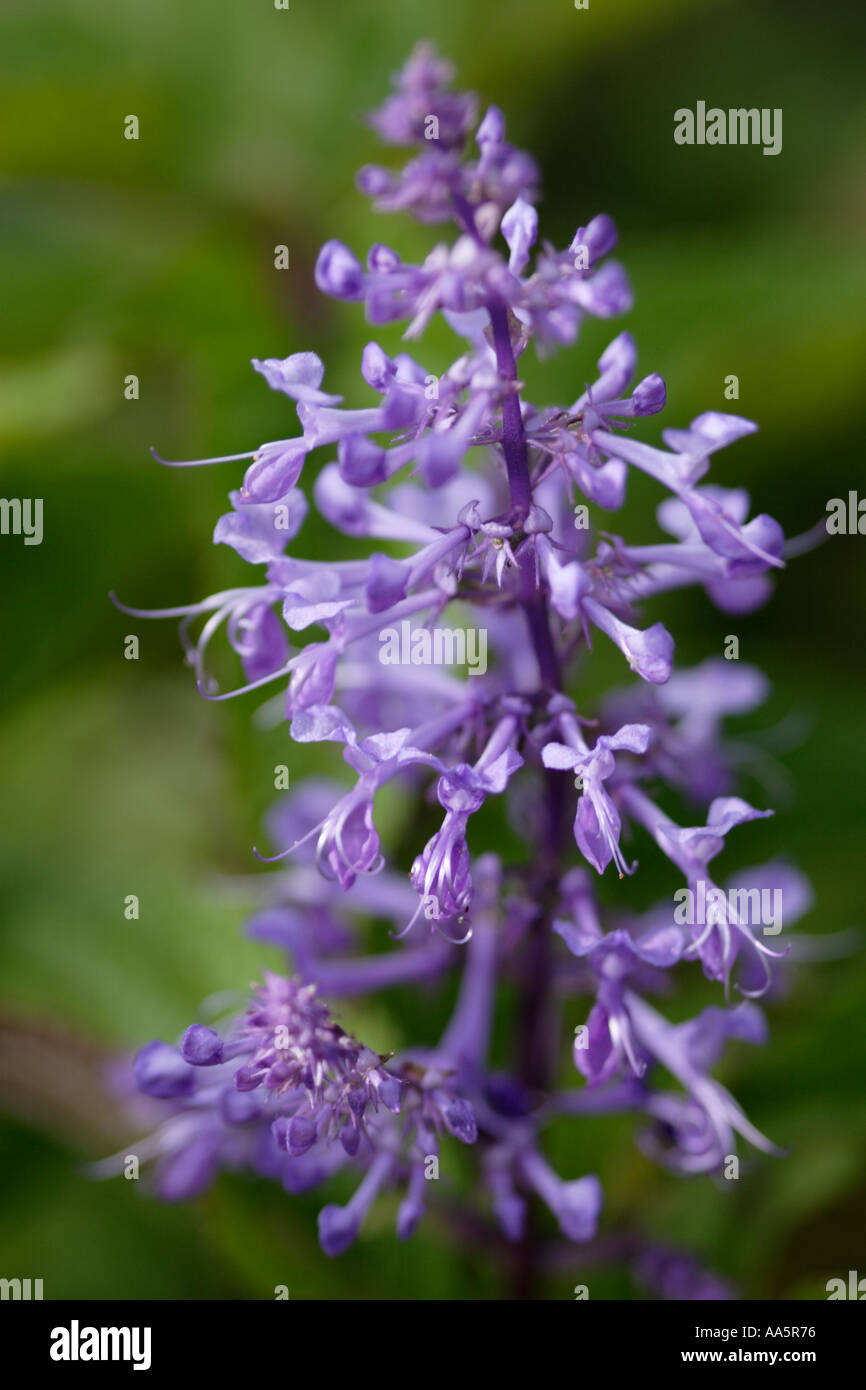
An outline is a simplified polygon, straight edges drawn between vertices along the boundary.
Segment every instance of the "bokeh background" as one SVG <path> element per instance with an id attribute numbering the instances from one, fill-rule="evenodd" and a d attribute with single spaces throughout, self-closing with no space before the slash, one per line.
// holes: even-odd
<path id="1" fill-rule="evenodd" d="M 249 358 L 313 348 L 328 362 L 327 386 L 355 398 L 365 329 L 359 310 L 321 299 L 311 280 L 318 245 L 337 234 L 360 250 L 381 237 L 411 259 L 423 255 L 437 233 L 375 216 L 353 187 L 354 170 L 380 153 L 362 120 L 416 40 L 429 36 L 458 64 L 461 83 L 506 109 L 512 141 L 534 151 L 544 171 L 543 233 L 559 246 L 600 209 L 615 216 L 638 302 L 629 320 L 644 371 L 661 371 L 670 387 L 665 423 L 683 425 L 702 409 L 735 409 L 760 421 L 761 431 L 717 460 L 713 480 L 746 486 L 792 535 L 819 521 L 829 498 L 866 484 L 863 466 L 865 12 L 852 2 L 817 8 L 806 0 L 594 0 L 581 12 L 567 0 L 369 0 L 206 3 L 6 0 L 0 40 L 3 294 L 0 400 L 1 494 L 44 498 L 46 535 L 40 548 L 3 537 L 0 895 L 0 1274 L 44 1278 L 45 1297 L 266 1298 L 282 1282 L 295 1298 L 488 1298 L 502 1295 L 499 1269 L 430 1221 L 409 1246 L 395 1243 L 387 1204 L 349 1255 L 328 1262 L 314 1238 L 318 1196 L 297 1199 L 243 1178 L 227 1178 L 191 1208 L 158 1208 L 137 1183 L 87 1181 L 81 1164 L 125 1144 L 129 1132 L 100 1087 L 102 1058 L 156 1036 L 175 1038 L 209 993 L 241 989 L 277 956 L 238 933 L 255 893 L 236 881 L 254 871 L 249 853 L 287 746 L 285 730 L 251 727 L 252 702 L 205 706 L 181 663 L 173 625 L 132 622 L 109 607 L 108 590 L 148 606 L 186 601 L 234 583 L 245 567 L 209 537 L 237 469 L 169 473 L 150 461 L 150 444 L 177 458 L 243 450 L 296 431 L 292 408 L 249 369 Z M 827 1278 L 866 1268 L 866 952 L 794 969 L 789 990 L 771 1006 L 772 1045 L 731 1049 L 720 1072 L 756 1124 L 791 1153 L 756 1163 L 738 1185 L 672 1179 L 634 1150 L 630 1119 L 589 1120 L 554 1135 L 561 1170 L 603 1174 L 608 1233 L 626 1226 L 691 1251 L 749 1297 L 823 1298 Z M 843 536 L 791 564 L 770 606 L 733 626 L 696 593 L 658 605 L 687 665 L 719 652 L 729 631 L 772 680 L 771 702 L 743 724 L 778 754 L 743 791 L 779 813 L 730 837 L 726 869 L 788 852 L 814 881 L 817 904 L 803 926 L 823 938 L 864 921 L 863 537 Z M 696 103 L 784 108 L 784 150 L 774 159 L 755 148 L 680 148 L 673 143 L 673 110 Z M 448 1003 L 434 991 L 418 1005 L 390 998 L 346 1008 L 349 1022 L 393 1048 L 420 1019 L 431 1039 Z M 575 348 L 530 373 L 539 399 L 574 399 L 612 332 L 591 323 Z M 650 540 L 657 491 L 636 485 L 619 530 Z M 645 1297 L 625 1269 L 592 1270 L 591 1297 Z M 563 1299 L 586 1274 L 577 1249 L 540 1292 Z M 677 1017 L 717 998 L 688 970 Z M 601 647 L 589 690 L 624 676 L 620 658 Z M 671 891 L 648 853 L 636 898 Z M 439 371 L 450 345 L 444 332 L 418 354 Z M 140 635 L 140 661 L 122 659 L 126 633 Z M 393 805 L 384 829 L 406 859 Z M 126 894 L 140 895 L 141 920 L 124 920 Z M 290 271 L 273 269 L 275 244 L 290 247 Z M 140 400 L 124 401 L 123 378 L 140 376 Z M 739 403 L 724 401 L 724 377 L 739 376 Z M 140 117 L 140 140 L 123 139 L 125 115 Z"/>

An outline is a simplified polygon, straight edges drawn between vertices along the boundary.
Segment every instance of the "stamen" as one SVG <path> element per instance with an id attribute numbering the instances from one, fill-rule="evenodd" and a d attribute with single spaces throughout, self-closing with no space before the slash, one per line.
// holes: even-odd
<path id="1" fill-rule="evenodd" d="M 423 910 L 425 898 L 421 898 L 415 911 L 406 926 L 398 933 L 389 932 L 389 937 L 394 940 L 401 940 L 409 933 Z"/>
<path id="2" fill-rule="evenodd" d="M 233 455 L 223 456 L 217 456 L 210 458 L 182 461 L 167 460 L 159 455 L 152 445 L 149 452 L 162 465 L 175 468 L 197 467 L 232 461 L 241 461 L 247 459 L 255 459 L 257 451 L 250 451 Z"/>
<path id="3" fill-rule="evenodd" d="M 221 702 L 250 692 L 287 675 L 291 673 L 298 659 L 297 654 L 285 666 L 242 687 L 220 694 L 210 694 L 204 689 L 202 680 L 197 681 L 197 687 L 201 696 L 211 702 Z"/>
<path id="4" fill-rule="evenodd" d="M 461 937 L 451 937 L 438 922 L 436 928 L 441 936 L 451 944 L 458 945 L 465 945 L 472 938 L 473 930 L 471 926 L 468 927 L 466 933 Z M 461 917 L 457 917 L 458 924 L 465 920 Z"/>
<path id="5" fill-rule="evenodd" d="M 113 591 L 109 591 L 109 598 L 113 605 L 121 611 L 131 616 L 149 618 L 193 617 L 199 614 L 218 608 L 226 601 L 249 592 L 249 588 L 239 588 L 216 594 L 196 603 L 168 608 L 147 610 L 137 608 L 124 604 Z"/>
<path id="6" fill-rule="evenodd" d="M 286 857 L 299 848 L 315 835 L 319 833 L 324 825 L 328 817 L 325 817 L 300 839 L 283 851 L 274 856 L 267 857 L 260 854 L 255 846 L 253 848 L 253 854 L 261 863 L 273 863 Z"/>

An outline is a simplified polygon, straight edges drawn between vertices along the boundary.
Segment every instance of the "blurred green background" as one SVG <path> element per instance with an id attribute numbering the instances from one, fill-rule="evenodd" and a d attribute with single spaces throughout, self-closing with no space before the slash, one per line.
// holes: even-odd
<path id="1" fill-rule="evenodd" d="M 588 325 L 576 348 L 529 372 L 537 400 L 574 400 L 612 333 L 627 325 L 639 340 L 641 370 L 662 372 L 670 390 L 664 423 L 682 426 L 702 409 L 734 409 L 759 421 L 762 431 L 716 460 L 712 481 L 749 486 L 755 510 L 772 512 L 790 536 L 815 524 L 830 499 L 862 484 L 865 97 L 862 82 L 866 13 L 852 2 L 819 9 L 804 0 L 592 0 L 584 12 L 563 1 L 296 0 L 279 12 L 271 0 L 6 2 L 0 35 L 3 304 L 0 355 L 0 461 L 3 497 L 44 497 L 44 544 L 1 538 L 3 671 L 0 992 L 0 1274 L 44 1278 L 46 1297 L 268 1298 L 280 1282 L 297 1298 L 489 1298 L 503 1293 L 496 1268 L 429 1221 L 410 1245 L 396 1244 L 386 1203 L 352 1253 L 329 1262 L 314 1238 L 319 1195 L 299 1199 L 243 1178 L 226 1179 L 192 1208 L 159 1208 L 134 1183 L 85 1181 L 80 1164 L 123 1144 L 127 1133 L 98 1088 L 100 1056 L 158 1035 L 174 1039 L 210 992 L 242 988 L 277 956 L 240 938 L 237 927 L 253 897 L 225 900 L 215 876 L 251 873 L 250 853 L 288 735 L 250 727 L 251 701 L 205 706 L 181 664 L 173 625 L 132 622 L 109 607 L 108 589 L 144 606 L 184 602 L 235 582 L 246 567 L 209 537 L 237 468 L 170 473 L 150 461 L 151 443 L 173 458 L 240 451 L 296 431 L 293 409 L 249 369 L 249 359 L 313 348 L 327 361 L 326 387 L 367 401 L 356 371 L 366 334 L 360 310 L 320 298 L 311 280 L 318 245 L 337 234 L 360 252 L 375 238 L 422 257 L 438 233 L 374 215 L 352 185 L 355 168 L 381 154 L 363 120 L 416 40 L 429 36 L 458 64 L 460 83 L 505 108 L 511 140 L 535 153 L 545 174 L 542 233 L 559 246 L 600 209 L 616 218 L 638 305 L 624 325 Z M 729 1189 L 668 1177 L 634 1150 L 631 1119 L 587 1120 L 554 1136 L 561 1172 L 599 1171 L 606 1185 L 605 1231 L 626 1225 L 689 1250 L 751 1297 L 823 1298 L 827 1278 L 866 1268 L 866 959 L 862 953 L 793 971 L 791 990 L 770 1008 L 771 1046 L 733 1047 L 720 1071 L 756 1124 L 791 1153 L 761 1162 Z M 788 852 L 814 881 L 818 900 L 805 929 L 830 934 L 862 921 L 864 741 L 862 538 L 842 536 L 790 565 L 769 607 L 733 625 L 694 593 L 652 607 L 673 631 L 684 664 L 718 653 L 730 631 L 773 681 L 772 702 L 746 722 L 752 729 L 795 728 L 772 797 L 748 784 L 743 791 L 778 814 L 731 837 L 725 870 Z M 673 111 L 697 102 L 784 109 L 784 150 L 774 159 L 755 148 L 680 148 L 673 143 Z M 386 1047 L 408 1040 L 414 1017 L 434 1030 L 448 1002 L 435 995 L 416 1010 L 386 997 L 366 1010 L 364 1023 Z M 637 483 L 618 531 L 650 540 L 657 490 Z M 625 1270 L 592 1270 L 591 1297 L 642 1297 Z M 541 1291 L 560 1299 L 585 1275 L 578 1249 Z M 719 998 L 688 970 L 677 1016 Z M 593 684 L 625 677 L 618 655 L 600 647 Z M 445 331 L 416 354 L 436 372 L 449 360 Z M 647 857 L 640 901 L 671 887 Z M 140 661 L 122 659 L 126 633 L 140 635 Z M 289 245 L 291 270 L 273 269 L 275 244 Z M 124 920 L 126 894 L 141 896 L 140 921 Z M 140 376 L 140 400 L 123 400 L 126 374 Z M 739 402 L 724 401 L 724 377 L 739 376 Z M 126 115 L 139 116 L 140 140 L 122 138 Z M 393 351 L 399 329 L 379 335 Z"/>

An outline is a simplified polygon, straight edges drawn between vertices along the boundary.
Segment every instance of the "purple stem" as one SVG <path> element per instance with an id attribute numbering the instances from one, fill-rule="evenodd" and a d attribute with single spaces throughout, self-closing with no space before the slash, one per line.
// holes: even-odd
<path id="1" fill-rule="evenodd" d="M 519 525 L 525 518 L 532 506 L 532 491 L 529 474 L 527 445 L 524 431 L 518 389 L 512 389 L 504 398 L 502 409 L 503 436 L 502 441 L 509 482 L 514 522 Z M 516 382 L 517 374 L 506 305 L 499 303 L 489 306 L 495 353 L 500 377 L 505 381 Z"/>
<path id="2" fill-rule="evenodd" d="M 564 780 L 548 772 L 545 821 L 534 860 L 533 892 L 540 909 L 530 930 L 520 1004 L 520 1031 L 519 1074 L 530 1089 L 549 1089 L 555 1052 L 552 1038 L 550 924 L 561 867 L 565 823 Z M 512 524 L 519 530 L 533 506 L 527 444 L 524 430 L 507 306 L 498 300 L 488 305 L 498 372 L 503 381 L 516 384 L 504 397 L 502 412 L 502 443 L 510 489 Z M 528 544 L 521 557 L 523 592 L 522 602 L 543 688 L 557 692 L 561 685 L 560 664 L 553 641 L 545 596 L 536 583 L 534 550 Z M 522 1300 L 532 1296 L 538 1278 L 538 1239 L 531 1216 L 514 1259 L 514 1296 Z M 452 190 L 457 220 L 482 245 L 472 206 L 457 189 Z"/>
<path id="3" fill-rule="evenodd" d="M 529 933 L 521 975 L 523 983 L 519 1005 L 519 1075 L 531 1091 L 549 1090 L 555 1058 L 554 1020 L 551 1010 L 551 980 L 552 968 L 550 921 L 556 906 L 556 890 L 561 871 L 565 820 L 564 779 L 548 772 L 544 821 L 533 862 L 531 893 L 539 909 Z M 516 383 L 502 401 L 503 445 L 511 497 L 511 522 L 519 529 L 532 507 L 532 489 L 515 360 L 506 305 L 499 303 L 488 306 L 498 369 L 502 381 Z M 553 641 L 545 595 L 536 582 L 533 546 L 525 545 L 521 558 L 524 609 L 543 688 L 557 692 L 561 685 L 560 665 Z M 531 1216 L 515 1254 L 513 1277 L 514 1297 L 523 1300 L 532 1297 L 537 1284 L 539 1260 L 538 1236 Z"/>

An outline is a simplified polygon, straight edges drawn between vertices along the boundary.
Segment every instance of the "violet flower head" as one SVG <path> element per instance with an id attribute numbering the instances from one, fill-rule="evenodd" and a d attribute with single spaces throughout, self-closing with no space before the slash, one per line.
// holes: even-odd
<path id="1" fill-rule="evenodd" d="M 711 1073 L 729 1039 L 764 1043 L 767 1025 L 753 1000 L 766 994 L 785 953 L 741 907 L 778 886 L 799 916 L 809 890 L 779 865 L 748 871 L 722 891 L 707 876 L 732 830 L 771 815 L 738 795 L 744 745 L 729 740 L 725 721 L 755 708 L 767 691 L 759 671 L 711 657 L 693 670 L 674 669 L 675 644 L 655 600 L 690 585 L 726 612 L 747 613 L 767 599 L 787 545 L 773 518 L 749 515 L 748 495 L 707 480 L 716 452 L 747 450 L 753 422 L 712 410 L 662 431 L 662 447 L 635 438 L 666 405 L 666 383 L 654 372 L 639 376 L 634 338 L 618 329 L 596 364 L 577 364 L 575 401 L 529 401 L 519 359 L 575 345 L 585 318 L 615 319 L 632 305 L 628 277 L 610 256 L 618 236 L 610 217 L 585 208 L 565 248 L 540 239 L 537 164 L 507 140 L 503 112 L 451 87 L 452 71 L 427 44 L 414 52 L 369 125 L 387 145 L 410 150 L 403 167 L 365 165 L 357 186 L 384 213 L 402 212 L 436 228 L 427 257 L 415 265 L 382 241 L 362 255 L 349 235 L 323 245 L 314 272 L 320 292 L 358 307 L 376 334 L 362 350 L 358 398 L 347 403 L 325 387 L 325 364 L 309 349 L 253 359 L 253 367 L 298 417 L 285 438 L 206 462 L 247 465 L 213 534 L 258 570 L 251 583 L 172 610 L 201 692 L 210 702 L 263 691 L 268 715 L 325 775 L 294 781 L 267 824 L 273 869 L 256 880 L 250 938 L 286 952 L 285 973 L 265 973 L 246 1010 L 220 1029 L 193 1023 L 177 1047 L 150 1042 L 135 1061 L 136 1086 L 163 1117 L 149 1141 L 157 1192 L 169 1200 L 195 1196 L 224 1168 L 247 1168 L 293 1193 L 323 1187 L 319 1242 L 330 1257 L 350 1247 L 381 1194 L 398 1191 L 397 1236 L 409 1239 L 431 1205 L 464 1230 L 486 1223 L 540 1276 L 544 1242 L 591 1242 L 604 1221 L 604 1175 L 554 1171 L 545 1133 L 552 1120 L 622 1111 L 634 1115 L 644 1155 L 677 1174 L 717 1174 L 740 1137 L 764 1154 L 778 1152 Z M 440 1036 L 418 1010 L 419 1038 L 381 1055 L 341 1028 L 330 1000 L 434 988 L 453 979 L 455 1004 Z M 634 1267 L 667 1296 L 727 1297 L 730 1289 L 687 1256 L 650 1248 Z M 624 504 L 635 468 L 658 488 L 658 540 L 636 546 L 605 528 Z M 598 631 L 621 652 L 631 683 L 590 704 L 576 697 Z M 671 1024 L 650 1002 L 700 963 L 715 1000 L 687 1023 Z M 630 882 L 644 854 L 660 853 L 678 889 L 647 914 L 633 909 Z M 208 672 L 208 648 L 222 628 L 241 665 L 236 688 L 218 692 Z M 451 363 L 417 359 L 416 343 L 439 314 L 456 340 Z M 695 896 L 709 886 L 725 898 L 712 920 L 679 918 L 677 892 Z M 310 508 L 333 533 L 333 550 L 303 537 Z M 354 1172 L 354 1196 L 337 1205 L 330 1180 Z M 682 825 L 665 807 L 679 795 L 692 807 Z M 468 1149 L 457 1198 L 456 1144 Z"/>

